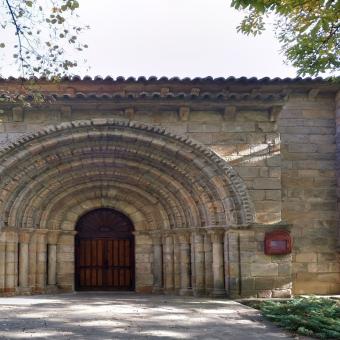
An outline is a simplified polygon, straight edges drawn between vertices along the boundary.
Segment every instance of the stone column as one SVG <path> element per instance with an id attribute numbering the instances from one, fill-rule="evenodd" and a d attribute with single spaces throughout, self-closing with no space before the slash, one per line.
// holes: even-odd
<path id="1" fill-rule="evenodd" d="M 225 294 L 224 269 L 224 250 L 223 243 L 224 233 L 219 231 L 213 231 L 211 234 L 212 247 L 213 267 L 213 296 L 224 296 Z"/>
<path id="2" fill-rule="evenodd" d="M 209 296 L 212 292 L 213 288 L 213 283 L 212 262 L 212 248 L 210 236 L 209 234 L 205 234 L 204 237 L 204 257 L 205 277 L 205 291 Z"/>
<path id="3" fill-rule="evenodd" d="M 5 261 L 6 250 L 5 233 L 1 232 L 0 233 L 0 294 L 4 292 L 5 286 Z"/>
<path id="4" fill-rule="evenodd" d="M 228 295 L 229 293 L 229 253 L 229 248 L 228 237 L 228 233 L 227 230 L 224 234 L 224 268 L 225 286 L 225 290 Z"/>
<path id="5" fill-rule="evenodd" d="M 61 231 L 58 238 L 57 249 L 57 285 L 59 289 L 65 292 L 74 291 L 74 285 L 75 265 L 74 261 L 75 253 L 75 247 L 74 243 L 76 231 Z"/>
<path id="6" fill-rule="evenodd" d="M 57 248 L 56 244 L 48 244 L 48 280 L 47 282 L 50 287 L 50 285 L 55 286 L 56 284 L 56 266 L 57 252 Z"/>
<path id="7" fill-rule="evenodd" d="M 47 264 L 47 242 L 46 238 L 47 230 L 38 229 L 36 232 L 37 236 L 36 243 L 37 256 L 36 273 L 36 291 L 40 293 L 45 292 L 46 288 L 47 278 L 46 274 Z"/>
<path id="8" fill-rule="evenodd" d="M 164 250 L 163 248 L 164 254 L 164 286 L 165 292 L 172 292 L 174 289 L 174 251 L 173 236 L 171 235 L 166 235 L 164 239 Z"/>
<path id="9" fill-rule="evenodd" d="M 29 251 L 30 233 L 26 231 L 21 231 L 19 235 L 19 250 L 18 248 L 19 254 L 19 284 L 20 290 L 21 292 L 25 292 L 29 291 Z"/>
<path id="10" fill-rule="evenodd" d="M 35 290 L 36 284 L 36 279 L 37 259 L 37 242 L 36 244 L 37 238 L 36 231 L 33 231 L 30 239 L 29 246 L 29 255 L 30 253 L 29 260 L 29 285 L 31 289 L 31 290 Z"/>
<path id="11" fill-rule="evenodd" d="M 47 256 L 48 260 L 47 267 L 47 278 L 48 290 L 52 291 L 56 290 L 57 278 L 57 244 L 59 233 L 60 232 L 54 231 L 49 231 L 47 237 Z"/>
<path id="12" fill-rule="evenodd" d="M 161 236 L 159 235 L 154 235 L 153 238 L 153 292 L 157 293 L 162 292 L 163 288 L 163 253 Z"/>
<path id="13" fill-rule="evenodd" d="M 11 294 L 15 292 L 17 287 L 18 281 L 18 276 L 17 278 L 18 272 L 17 268 L 18 252 L 18 236 L 16 231 L 6 231 L 6 244 L 5 267 L 5 293 Z"/>
<path id="14" fill-rule="evenodd" d="M 191 278 L 191 249 L 189 239 L 190 241 L 190 236 L 188 233 L 178 234 L 178 239 L 180 250 L 180 287 L 179 295 L 192 295 Z"/>
<path id="15" fill-rule="evenodd" d="M 193 236 L 194 243 L 194 251 L 195 255 L 194 260 L 195 270 L 195 274 L 194 295 L 196 296 L 200 296 L 204 294 L 205 288 L 205 263 L 204 242 L 204 238 L 203 234 L 199 233 L 195 233 Z"/>
<path id="16" fill-rule="evenodd" d="M 178 293 L 181 287 L 180 280 L 180 248 L 175 236 L 173 236 L 174 238 L 174 282 L 175 292 Z"/>

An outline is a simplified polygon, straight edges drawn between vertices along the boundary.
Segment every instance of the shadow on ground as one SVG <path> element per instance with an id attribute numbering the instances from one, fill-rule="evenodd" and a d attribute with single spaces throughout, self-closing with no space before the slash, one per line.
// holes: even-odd
<path id="1" fill-rule="evenodd" d="M 133 293 L 111 293 L 97 292 L 95 293 L 80 293 L 44 296 L 0 298 L 0 339 L 168 339 L 231 339 L 235 340 L 246 339 L 290 339 L 289 335 L 262 319 L 257 311 L 230 300 L 216 300 L 204 298 L 180 297 L 157 295 L 141 295 Z"/>

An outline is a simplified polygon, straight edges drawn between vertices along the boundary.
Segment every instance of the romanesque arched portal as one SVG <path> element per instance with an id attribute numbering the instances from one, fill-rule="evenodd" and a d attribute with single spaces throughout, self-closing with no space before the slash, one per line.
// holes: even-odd
<path id="1" fill-rule="evenodd" d="M 229 165 L 210 150 L 185 137 L 178 137 L 160 128 L 135 122 L 99 119 L 66 123 L 51 127 L 24 137 L 0 152 L 0 220 L 1 224 L 0 243 L 0 288 L 4 291 L 42 291 L 58 289 L 74 290 L 74 248 L 75 228 L 79 217 L 94 209 L 111 208 L 127 216 L 135 227 L 136 291 L 175 291 L 183 294 L 193 292 L 197 294 L 210 293 L 223 295 L 228 288 L 228 243 L 224 239 L 226 231 L 231 228 L 249 225 L 254 221 L 254 213 L 244 184 Z"/>

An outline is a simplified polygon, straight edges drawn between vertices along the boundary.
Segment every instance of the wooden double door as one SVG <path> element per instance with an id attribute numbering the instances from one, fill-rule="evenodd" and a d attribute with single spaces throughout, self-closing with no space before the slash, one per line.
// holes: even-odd
<path id="1" fill-rule="evenodd" d="M 75 258 L 76 268 L 75 274 L 76 290 L 134 290 L 134 241 L 132 232 L 133 226 L 130 220 L 122 214 L 112 209 L 97 209 L 86 214 L 78 221 L 76 229 L 77 229 Z"/>

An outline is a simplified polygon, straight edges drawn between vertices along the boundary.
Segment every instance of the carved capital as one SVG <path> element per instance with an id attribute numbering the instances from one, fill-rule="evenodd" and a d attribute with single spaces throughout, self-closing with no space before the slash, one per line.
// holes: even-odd
<path id="1" fill-rule="evenodd" d="M 212 244 L 213 243 L 222 243 L 224 239 L 224 236 L 225 232 L 221 230 L 213 230 L 215 231 L 210 231 L 208 232 L 210 236 Z"/>

